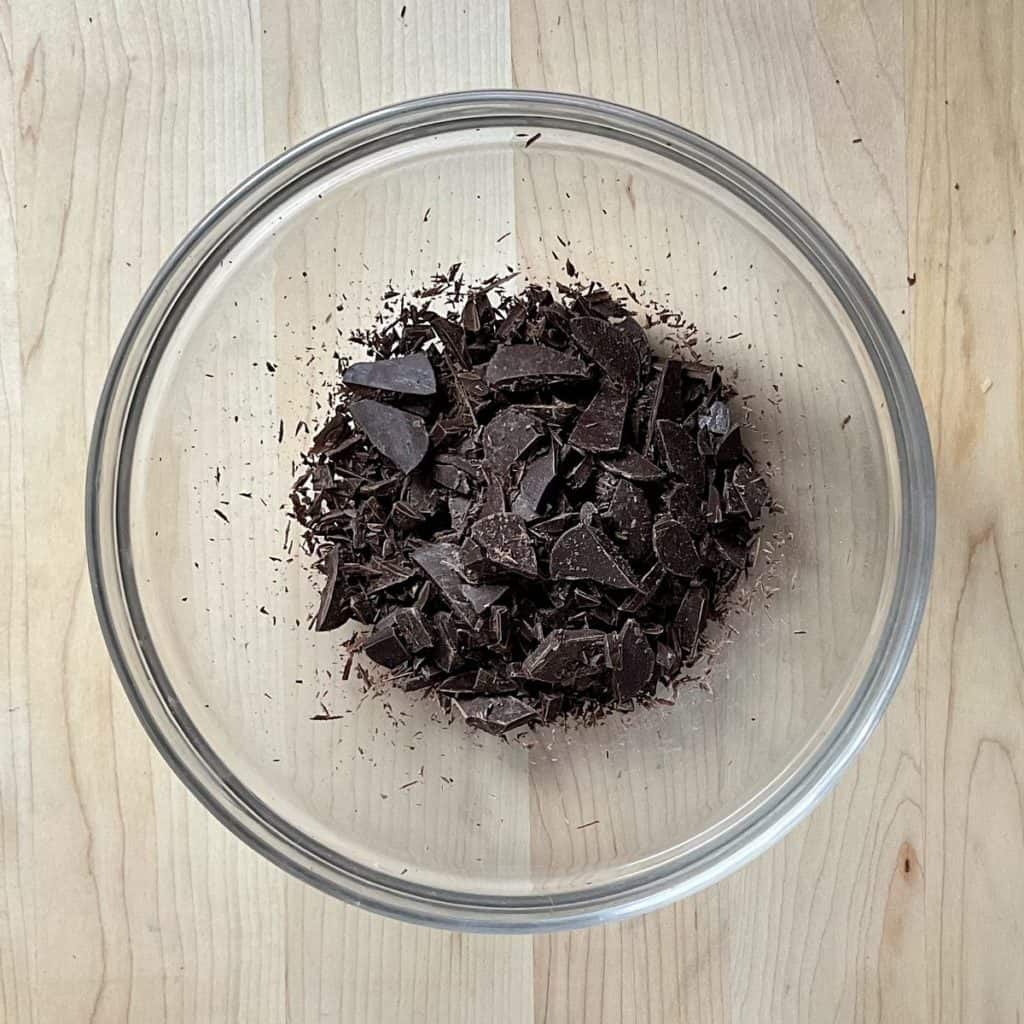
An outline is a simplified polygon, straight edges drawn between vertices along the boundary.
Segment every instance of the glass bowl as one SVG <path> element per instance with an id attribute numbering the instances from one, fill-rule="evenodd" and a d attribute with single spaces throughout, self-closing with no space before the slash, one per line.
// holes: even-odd
<path id="1" fill-rule="evenodd" d="M 907 362 L 880 306 L 848 259 L 807 213 L 750 166 L 699 136 L 640 112 L 585 98 L 528 92 L 476 92 L 420 99 L 357 118 L 294 147 L 242 183 L 185 238 L 144 295 L 120 343 L 99 406 L 88 471 L 87 528 L 92 583 L 107 643 L 130 700 L 155 744 L 188 787 L 229 829 L 280 866 L 337 897 L 402 919 L 455 928 L 508 931 L 580 926 L 652 909 L 723 877 L 783 835 L 826 794 L 880 719 L 907 660 L 926 599 L 934 536 L 934 478 L 927 427 Z M 680 310 L 700 327 L 700 353 L 736 371 L 753 416 L 749 442 L 770 474 L 777 511 L 766 530 L 758 599 L 728 622 L 724 645 L 703 684 L 680 687 L 673 702 L 612 716 L 590 727 L 537 729 L 528 744 L 503 741 L 445 721 L 433 700 L 414 694 L 365 695 L 355 673 L 344 680 L 342 636 L 307 629 L 317 590 L 285 511 L 298 457 L 319 421 L 350 331 L 369 323 L 387 286 L 411 288 L 458 261 L 469 280 L 515 268 L 532 281 L 560 281 L 567 256 L 586 275 Z"/>

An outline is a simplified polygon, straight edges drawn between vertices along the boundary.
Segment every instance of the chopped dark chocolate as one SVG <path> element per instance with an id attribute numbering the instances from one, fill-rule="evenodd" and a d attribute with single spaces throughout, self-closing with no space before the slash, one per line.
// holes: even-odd
<path id="1" fill-rule="evenodd" d="M 649 483 L 660 479 L 666 475 L 660 467 L 631 448 L 624 448 L 618 454 L 607 456 L 602 459 L 603 466 L 611 472 L 627 479 L 639 482 Z"/>
<path id="2" fill-rule="evenodd" d="M 655 556 L 663 567 L 672 574 L 687 577 L 695 577 L 702 569 L 702 559 L 686 525 L 678 520 L 663 519 L 656 522 L 653 529 L 653 544 Z"/>
<path id="3" fill-rule="evenodd" d="M 534 388 L 544 385 L 554 385 L 575 380 L 586 380 L 589 375 L 586 365 L 578 358 L 568 353 L 539 344 L 513 344 L 498 348 L 488 363 L 485 373 L 486 382 L 494 387 L 521 387 Z"/>
<path id="4" fill-rule="evenodd" d="M 536 416 L 512 406 L 501 411 L 484 427 L 482 435 L 484 456 L 492 467 L 503 473 L 515 462 L 519 460 L 538 442 L 544 437 L 546 432 L 543 424 Z"/>
<path id="5" fill-rule="evenodd" d="M 617 552 L 613 544 L 595 526 L 583 523 L 566 531 L 553 544 L 550 555 L 550 573 L 554 579 L 590 580 L 606 586 L 622 589 L 633 589 L 637 582 L 625 559 Z"/>
<path id="6" fill-rule="evenodd" d="M 455 705 L 467 723 L 495 735 L 501 735 L 516 727 L 526 724 L 538 717 L 537 710 L 515 696 L 487 696 L 455 701 Z"/>
<path id="7" fill-rule="evenodd" d="M 429 446 L 429 440 L 423 419 L 405 411 L 371 399 L 361 399 L 352 403 L 349 408 L 351 416 L 373 446 L 405 473 L 409 473 L 418 466 L 425 456 Z"/>
<path id="8" fill-rule="evenodd" d="M 352 364 L 343 372 L 342 379 L 345 384 L 404 394 L 426 396 L 433 395 L 436 390 L 436 381 L 433 367 L 426 353 L 421 351 L 400 357 Z"/>
<path id="9" fill-rule="evenodd" d="M 646 690 L 653 676 L 656 666 L 655 655 L 643 630 L 635 619 L 630 619 L 622 626 L 617 638 L 618 655 L 617 664 L 613 666 L 611 673 L 611 683 L 616 699 L 621 701 L 634 698 Z"/>
<path id="10" fill-rule="evenodd" d="M 609 380 L 614 382 L 628 394 L 632 394 L 639 390 L 641 370 L 641 350 L 635 338 L 629 336 L 625 331 L 603 319 L 596 317 L 578 317 L 571 322 L 572 338 L 577 347 L 589 358 L 599 366 Z"/>
<path id="11" fill-rule="evenodd" d="M 471 536 L 482 548 L 488 561 L 498 567 L 523 576 L 534 577 L 538 575 L 537 557 L 523 521 L 514 513 L 496 513 L 475 522 L 471 528 Z"/>
<path id="12" fill-rule="evenodd" d="M 429 690 L 473 727 L 496 734 L 568 715 L 590 720 L 603 710 L 655 699 L 657 685 L 678 681 L 701 652 L 706 620 L 722 614 L 729 591 L 749 563 L 752 544 L 771 506 L 770 490 L 746 448 L 718 368 L 676 359 L 654 359 L 642 325 L 620 301 L 598 286 L 558 285 L 559 299 L 537 284 L 505 297 L 498 278 L 466 293 L 458 265 L 410 298 L 390 292 L 375 328 L 355 337 L 378 357 L 343 369 L 340 401 L 314 439 L 294 488 L 291 508 L 324 580 L 313 628 L 329 631 L 352 620 L 369 628 L 354 642 L 405 691 Z M 688 330 L 683 318 L 657 310 L 647 318 Z M 448 315 L 420 305 L 447 299 Z"/>
<path id="13" fill-rule="evenodd" d="M 613 382 L 606 380 L 578 419 L 569 439 L 570 444 L 584 451 L 597 452 L 617 452 L 622 445 L 622 440 L 628 406 L 628 396 Z"/>

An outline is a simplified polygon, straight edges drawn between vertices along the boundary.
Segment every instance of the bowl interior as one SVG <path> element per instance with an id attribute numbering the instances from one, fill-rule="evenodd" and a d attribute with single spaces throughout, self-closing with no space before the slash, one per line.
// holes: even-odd
<path id="1" fill-rule="evenodd" d="M 472 902 L 527 895 L 556 899 L 589 887 L 622 886 L 681 855 L 705 852 L 735 823 L 750 821 L 822 745 L 860 688 L 894 593 L 902 502 L 893 435 L 879 381 L 847 314 L 798 249 L 740 199 L 693 168 L 606 134 L 524 119 L 519 123 L 463 128 L 381 144 L 341 164 L 325 163 L 262 208 L 183 303 L 134 397 L 136 428 L 121 471 L 129 482 L 121 535 L 151 668 L 171 691 L 175 714 L 190 721 L 226 770 L 310 848 L 369 870 Z M 308 631 L 316 596 L 309 565 L 285 513 L 299 455 L 323 417 L 349 331 L 369 324 L 387 287 L 411 288 L 458 261 L 470 281 L 513 268 L 540 283 L 562 280 L 566 256 L 590 279 L 623 285 L 682 312 L 699 327 L 699 353 L 733 371 L 750 412 L 749 443 L 769 472 L 778 511 L 764 534 L 748 610 L 733 614 L 704 684 L 681 687 L 673 702 L 611 717 L 593 727 L 540 729 L 522 746 L 449 725 L 432 700 L 391 690 L 367 697 L 355 671 L 344 680 L 343 635 Z"/>

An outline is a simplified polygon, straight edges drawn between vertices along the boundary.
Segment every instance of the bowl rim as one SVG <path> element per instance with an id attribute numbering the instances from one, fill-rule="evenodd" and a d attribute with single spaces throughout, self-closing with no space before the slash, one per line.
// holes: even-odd
<path id="1" fill-rule="evenodd" d="M 129 700 L 154 745 L 191 792 L 235 835 L 289 873 L 349 902 L 409 922 L 481 932 L 533 932 L 590 925 L 648 911 L 714 883 L 774 844 L 827 794 L 878 723 L 907 664 L 926 604 L 935 543 L 935 475 L 927 422 L 909 363 L 885 312 L 851 261 L 806 210 L 758 170 L 716 143 L 664 119 L 603 100 L 569 94 L 518 90 L 474 90 L 419 98 L 384 107 L 322 131 L 275 158 L 240 183 L 191 230 L 169 256 L 139 302 L 120 339 L 98 403 L 87 464 L 85 514 L 87 556 L 94 600 L 105 642 Z M 891 604 L 873 657 L 847 709 L 792 777 L 749 815 L 725 828 L 710 849 L 678 855 L 617 882 L 552 895 L 468 895 L 413 883 L 335 855 L 292 828 L 234 778 L 190 723 L 168 680 L 153 678 L 148 631 L 132 607 L 132 565 L 125 509 L 134 436 L 129 429 L 134 397 L 159 359 L 170 313 L 184 305 L 201 269 L 210 265 L 272 198 L 331 163 L 348 162 L 369 151 L 389 148 L 406 138 L 488 126 L 520 125 L 525 121 L 538 127 L 565 128 L 611 137 L 658 153 L 722 185 L 785 235 L 813 265 L 852 321 L 881 385 L 895 444 L 902 501 L 898 560 Z"/>

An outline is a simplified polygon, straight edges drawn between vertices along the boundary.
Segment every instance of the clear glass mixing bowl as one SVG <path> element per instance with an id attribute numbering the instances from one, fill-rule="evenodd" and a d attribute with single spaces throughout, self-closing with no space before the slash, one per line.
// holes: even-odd
<path id="1" fill-rule="evenodd" d="M 582 925 L 650 909 L 717 880 L 773 843 L 825 794 L 878 722 L 907 660 L 926 597 L 934 534 L 934 472 L 924 414 L 901 348 L 878 303 L 848 260 L 808 214 L 751 167 L 708 141 L 657 118 L 595 100 L 525 92 L 478 92 L 421 99 L 361 117 L 296 146 L 238 187 L 187 236 L 147 291 L 125 332 L 100 403 L 89 467 L 87 530 L 94 593 L 106 638 L 131 702 L 159 750 L 189 787 L 226 826 L 277 864 L 330 893 L 406 920 L 479 930 L 530 930 Z M 297 458 L 309 440 L 296 423 L 317 424 L 348 332 L 367 323 L 389 281 L 401 290 L 456 262 L 476 280 L 513 266 L 535 281 L 559 280 L 566 256 L 594 280 L 625 284 L 684 313 L 700 327 L 702 353 L 734 370 L 753 411 L 752 446 L 774 474 L 773 569 L 763 589 L 777 592 L 734 617 L 706 685 L 681 688 L 673 706 L 657 705 L 586 728 L 538 730 L 531 748 L 444 723 L 433 701 L 412 693 L 365 700 L 355 675 L 343 681 L 340 636 L 306 629 L 317 594 L 292 533 L 293 560 L 285 561 L 285 507 Z"/>

